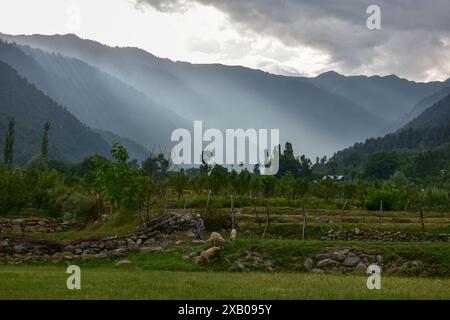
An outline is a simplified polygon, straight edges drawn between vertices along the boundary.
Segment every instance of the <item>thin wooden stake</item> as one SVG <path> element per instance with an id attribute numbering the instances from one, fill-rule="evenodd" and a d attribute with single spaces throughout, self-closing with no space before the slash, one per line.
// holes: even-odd
<path id="1" fill-rule="evenodd" d="M 380 202 L 380 206 L 379 221 L 380 226 L 381 224 L 382 217 L 383 211 L 383 200 L 381 200 Z"/>
<path id="2" fill-rule="evenodd" d="M 259 226 L 260 228 L 261 226 L 261 221 L 260 221 L 256 207 L 256 201 L 254 196 L 252 192 L 253 204 L 253 208 L 256 220 Z"/>
<path id="3" fill-rule="evenodd" d="M 304 241 L 305 237 L 305 233 L 307 225 L 307 214 L 305 210 L 304 205 L 305 204 L 301 203 L 303 214 L 303 218 L 302 235 L 302 241 Z"/>
<path id="4" fill-rule="evenodd" d="M 234 210 L 234 206 L 233 195 L 231 195 L 231 215 L 232 229 L 236 228 L 235 227 L 235 221 Z"/>
<path id="5" fill-rule="evenodd" d="M 343 215 L 347 206 L 348 200 L 349 199 L 346 199 L 342 208 L 342 209 L 340 217 L 340 226 L 342 230 L 343 224 Z"/>
<path id="6" fill-rule="evenodd" d="M 420 220 L 422 232 L 425 232 L 424 214 L 423 213 L 422 205 L 421 204 L 419 208 L 420 214 Z"/>
<path id="7" fill-rule="evenodd" d="M 263 233 L 262 238 L 264 238 L 268 227 L 270 224 L 270 217 L 269 208 L 267 204 L 266 206 L 266 210 L 267 214 L 266 219 L 266 223 L 265 228 Z"/>
<path id="8" fill-rule="evenodd" d="M 404 212 L 407 212 L 408 206 L 409 208 L 410 199 L 408 199 L 404 209 Z"/>
<path id="9" fill-rule="evenodd" d="M 208 195 L 207 201 L 205 209 L 205 213 L 209 212 L 209 206 L 211 194 L 211 190 L 209 190 Z"/>

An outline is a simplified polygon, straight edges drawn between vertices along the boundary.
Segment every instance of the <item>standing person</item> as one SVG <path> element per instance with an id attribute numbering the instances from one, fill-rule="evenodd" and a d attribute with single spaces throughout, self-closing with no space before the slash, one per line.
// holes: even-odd
<path id="1" fill-rule="evenodd" d="M 1 223 L 0 225 L 0 240 L 4 239 L 3 238 L 3 228 Z"/>
<path id="2" fill-rule="evenodd" d="M 197 240 L 203 240 L 203 234 L 205 229 L 204 224 L 204 222 L 199 213 L 196 217 L 197 219 L 195 224 L 196 228 L 196 232 Z"/>

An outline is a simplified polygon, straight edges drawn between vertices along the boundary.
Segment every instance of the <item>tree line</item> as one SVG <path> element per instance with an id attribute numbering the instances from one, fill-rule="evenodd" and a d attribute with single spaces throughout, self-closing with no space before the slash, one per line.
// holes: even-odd
<path id="1" fill-rule="evenodd" d="M 384 211 L 403 211 L 423 209 L 443 212 L 449 210 L 449 188 L 437 187 L 433 184 L 420 185 L 398 170 L 384 179 L 365 179 L 361 176 L 343 181 L 334 181 L 328 178 L 322 178 L 315 171 L 317 167 L 328 166 L 328 162 L 317 160 L 315 164 L 305 156 L 294 157 L 292 144 L 287 143 L 280 155 L 280 170 L 276 176 L 261 176 L 257 165 L 251 171 L 242 166 L 230 169 L 219 165 L 202 164 L 199 168 L 179 169 L 172 167 L 169 159 L 161 153 L 152 154 L 140 164 L 130 159 L 126 148 L 116 142 L 112 146 L 110 159 L 99 156 L 91 156 L 81 163 L 73 164 L 48 159 L 48 140 L 49 122 L 44 126 L 39 160 L 21 168 L 12 166 L 14 133 L 14 122 L 12 119 L 5 138 L 4 163 L 0 170 L 0 212 L 5 215 L 32 213 L 68 218 L 95 219 L 101 214 L 122 210 L 138 214 L 144 221 L 163 212 L 170 207 L 182 208 L 190 207 L 203 208 L 207 206 L 223 207 L 236 206 L 286 206 L 316 208 L 344 209 L 353 207 L 365 210 L 380 210 L 380 203 Z"/>

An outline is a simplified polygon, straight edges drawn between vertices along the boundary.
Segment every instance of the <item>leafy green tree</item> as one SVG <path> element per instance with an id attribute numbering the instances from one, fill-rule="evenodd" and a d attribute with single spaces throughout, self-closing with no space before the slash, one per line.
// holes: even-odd
<path id="1" fill-rule="evenodd" d="M 169 184 L 173 187 L 176 192 L 178 196 L 178 199 L 181 199 L 182 195 L 188 184 L 189 180 L 183 169 L 179 171 L 171 173 L 169 176 Z"/>
<path id="2" fill-rule="evenodd" d="M 114 160 L 119 164 L 125 164 L 129 157 L 127 149 L 123 146 L 116 142 L 115 141 L 112 145 L 111 153 Z"/>
<path id="3" fill-rule="evenodd" d="M 401 171 L 396 171 L 391 178 L 391 181 L 398 187 L 404 187 L 408 185 L 409 183 L 409 181 L 405 174 Z"/>
<path id="4" fill-rule="evenodd" d="M 236 170 L 232 169 L 231 172 L 228 173 L 228 184 L 230 193 L 234 195 L 235 194 L 239 194 L 240 190 L 240 186 L 239 175 Z"/>
<path id="5" fill-rule="evenodd" d="M 381 200 L 382 202 L 383 210 L 387 211 L 398 210 L 402 210 L 404 205 L 404 199 L 402 198 L 402 194 L 399 189 L 392 185 L 384 183 L 382 186 L 369 188 L 367 192 L 367 209 L 372 211 L 376 211 L 380 210 L 381 204 Z"/>
<path id="6" fill-rule="evenodd" d="M 227 189 L 229 185 L 229 179 L 228 170 L 224 167 L 216 164 L 212 169 L 209 176 L 208 182 L 209 188 L 212 192 L 214 194 L 219 194 L 221 190 Z"/>
<path id="7" fill-rule="evenodd" d="M 365 173 L 367 177 L 375 179 L 388 179 L 392 176 L 399 166 L 400 162 L 397 153 L 384 151 L 382 152 L 376 153 L 369 156 L 365 168 Z"/>
<path id="8" fill-rule="evenodd" d="M 128 158 L 128 153 L 125 147 L 117 143 L 113 143 L 111 151 L 114 162 L 111 162 L 103 158 L 95 158 L 96 170 L 96 178 L 106 198 L 114 207 L 135 208 L 139 206 L 140 194 L 146 187 L 146 180 L 141 178 L 140 171 L 136 169 L 131 168 L 127 162 Z"/>
<path id="9" fill-rule="evenodd" d="M 261 180 L 262 180 L 261 176 L 252 176 L 250 181 L 249 186 L 250 192 L 253 199 L 261 192 L 262 186 Z"/>
<path id="10" fill-rule="evenodd" d="M 288 199 L 294 198 L 295 196 L 295 188 L 296 180 L 292 173 L 289 170 L 288 172 L 284 174 L 277 184 L 277 190 L 279 194 L 287 198 Z"/>
<path id="11" fill-rule="evenodd" d="M 162 180 L 166 178 L 169 170 L 170 164 L 169 160 L 165 158 L 163 154 L 162 153 L 155 155 L 150 155 L 142 164 L 143 169 L 152 180 Z"/>
<path id="12" fill-rule="evenodd" d="M 252 177 L 250 173 L 246 168 L 239 173 L 239 180 L 238 193 L 239 195 L 243 195 L 245 193 L 250 191 L 250 185 Z"/>
<path id="13" fill-rule="evenodd" d="M 311 178 L 312 172 L 312 168 L 311 170 L 312 164 L 311 160 L 304 155 L 302 155 L 299 159 L 299 163 L 300 163 L 299 167 L 299 171 L 297 175 L 298 178 L 307 178 L 307 179 Z"/>
<path id="14" fill-rule="evenodd" d="M 295 180 L 294 189 L 294 198 L 298 196 L 299 197 L 304 197 L 307 193 L 309 189 L 309 181 L 306 179 L 297 179 Z"/>
<path id="15" fill-rule="evenodd" d="M 358 188 L 357 184 L 353 183 L 345 183 L 342 187 L 342 194 L 345 200 L 346 199 L 353 199 L 357 197 L 358 195 Z"/>
<path id="16" fill-rule="evenodd" d="M 253 175 L 256 176 L 260 176 L 260 164 L 255 164 L 253 170 Z"/>
<path id="17" fill-rule="evenodd" d="M 285 151 L 284 149 L 283 155 L 288 159 L 295 159 L 293 148 L 292 144 L 290 142 L 286 142 L 285 147 Z"/>
<path id="18" fill-rule="evenodd" d="M 337 191 L 337 187 L 336 185 L 331 179 L 327 178 L 327 179 L 322 180 L 317 184 L 316 189 L 316 195 L 319 197 L 328 201 L 336 196 Z"/>
<path id="19" fill-rule="evenodd" d="M 266 176 L 262 176 L 260 180 L 261 182 L 261 187 L 264 197 L 268 198 L 272 196 L 273 196 L 277 182 L 275 176 L 268 175 Z"/>
<path id="20" fill-rule="evenodd" d="M 296 176 L 297 176 L 298 172 L 300 168 L 300 164 L 298 160 L 295 158 L 293 150 L 292 144 L 288 142 L 286 142 L 285 147 L 279 158 L 279 170 L 276 176 L 277 178 L 281 178 L 286 172 L 290 172 Z"/>

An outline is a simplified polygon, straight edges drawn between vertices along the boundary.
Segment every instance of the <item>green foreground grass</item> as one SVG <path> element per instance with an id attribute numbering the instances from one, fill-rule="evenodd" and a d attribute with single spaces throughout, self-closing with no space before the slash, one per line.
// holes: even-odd
<path id="1" fill-rule="evenodd" d="M 311 211 L 305 241 L 300 240 L 302 229 L 300 211 L 293 215 L 293 209 L 279 208 L 276 213 L 271 215 L 272 224 L 268 227 L 263 238 L 265 226 L 256 224 L 253 214 L 243 211 L 237 217 L 239 233 L 238 240 L 232 243 L 226 241 L 221 261 L 208 266 L 199 266 L 191 259 L 183 259 L 183 255 L 208 248 L 209 244 L 192 244 L 190 236 L 181 236 L 182 244 L 170 244 L 165 252 L 144 252 L 128 255 L 133 267 L 129 269 L 113 268 L 118 259 L 108 259 L 85 261 L 72 261 L 82 268 L 82 289 L 73 291 L 66 288 L 65 264 L 20 265 L 16 266 L 0 265 L 0 299 L 450 299 L 450 245 L 446 242 L 395 242 L 317 241 L 331 229 L 341 227 L 345 229 L 360 228 L 401 231 L 410 234 L 420 234 L 420 227 L 412 213 L 401 216 L 396 213 L 384 216 L 381 224 L 373 214 L 351 212 L 351 217 L 347 215 L 342 226 L 335 224 L 320 227 L 316 222 L 316 216 L 329 216 L 337 222 L 340 211 Z M 365 276 L 317 274 L 305 273 L 303 261 L 320 253 L 328 247 L 357 247 L 375 250 L 383 256 L 386 264 L 400 267 L 407 261 L 420 261 L 419 267 L 401 268 L 393 273 L 383 269 L 382 290 L 367 290 Z M 129 234 L 139 228 L 139 219 L 134 215 L 116 213 L 111 220 L 104 224 L 90 224 L 59 233 L 32 233 L 25 236 L 68 242 L 75 239 Z M 236 269 L 236 262 L 245 260 L 250 252 L 270 261 L 274 272 L 268 272 L 264 264 L 246 266 L 244 270 Z M 449 232 L 448 220 L 441 224 L 440 216 L 433 214 L 426 218 L 427 232 L 436 233 Z M 265 218 L 262 210 L 259 218 Z M 226 231 L 224 237 L 229 238 Z"/>
<path id="2" fill-rule="evenodd" d="M 366 276 L 345 276 L 314 274 L 282 273 L 246 273 L 208 272 L 152 271 L 144 271 L 136 269 L 94 268 L 81 268 L 81 290 L 67 290 L 66 283 L 67 275 L 64 266 L 0 266 L 0 299 L 193 299 L 450 299 L 450 279 L 435 279 L 382 277 L 382 290 L 369 290 L 366 286 Z"/>

